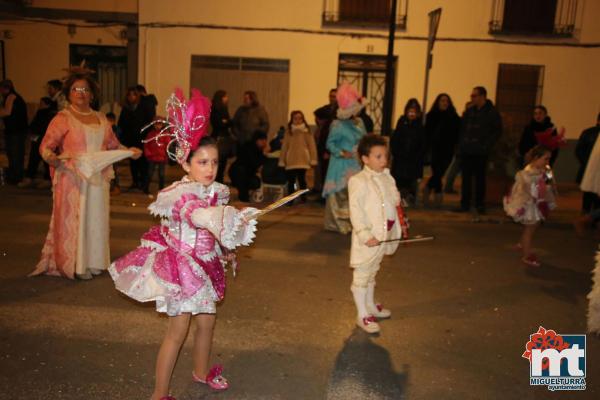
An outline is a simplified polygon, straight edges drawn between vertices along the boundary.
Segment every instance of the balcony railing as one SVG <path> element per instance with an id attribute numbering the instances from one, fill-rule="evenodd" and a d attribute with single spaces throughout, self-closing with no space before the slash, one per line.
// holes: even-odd
<path id="1" fill-rule="evenodd" d="M 492 0 L 492 14 L 489 29 L 490 34 L 550 36 L 555 37 L 572 37 L 575 31 L 578 6 L 579 0 Z"/>
<path id="2" fill-rule="evenodd" d="M 391 4 L 391 0 L 324 0 L 322 22 L 322 26 L 348 27 L 356 27 L 376 29 L 387 29 L 390 21 Z M 398 0 L 397 11 L 395 16 L 396 24 L 396 28 L 401 30 L 406 29 L 407 11 L 408 0 Z"/>

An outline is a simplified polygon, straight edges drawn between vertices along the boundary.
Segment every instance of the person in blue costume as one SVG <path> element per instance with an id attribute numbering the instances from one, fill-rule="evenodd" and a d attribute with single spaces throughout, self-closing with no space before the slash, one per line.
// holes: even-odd
<path id="1" fill-rule="evenodd" d="M 326 201 L 324 226 L 326 230 L 339 232 L 343 234 L 348 234 L 352 228 L 350 221 L 348 198 L 348 181 L 350 177 L 362 170 L 358 160 L 357 151 L 358 142 L 366 133 L 364 125 L 359 116 L 360 112 L 365 105 L 365 101 L 359 94 L 354 87 L 344 82 L 338 89 L 336 95 L 338 104 L 337 119 L 332 122 L 326 146 L 331 155 L 322 194 Z"/>

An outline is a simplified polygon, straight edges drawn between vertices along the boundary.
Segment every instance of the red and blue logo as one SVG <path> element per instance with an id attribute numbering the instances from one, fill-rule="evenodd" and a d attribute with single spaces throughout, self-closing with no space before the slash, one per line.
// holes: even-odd
<path id="1" fill-rule="evenodd" d="M 531 335 L 525 346 L 525 351 L 521 356 L 528 359 L 530 363 L 530 385 L 542 385 L 547 386 L 548 390 L 586 390 L 586 335 L 558 334 L 553 330 L 547 330 L 540 326 L 537 332 Z"/>

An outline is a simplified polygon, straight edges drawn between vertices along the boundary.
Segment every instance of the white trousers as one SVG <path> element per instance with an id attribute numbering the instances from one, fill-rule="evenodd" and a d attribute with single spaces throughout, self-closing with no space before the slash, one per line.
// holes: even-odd
<path id="1" fill-rule="evenodd" d="M 354 267 L 352 287 L 358 287 L 365 288 L 371 283 L 375 283 L 375 279 L 376 275 L 380 268 L 380 265 L 384 255 L 382 254 L 375 258 L 372 262 L 368 264 L 364 264 Z"/>

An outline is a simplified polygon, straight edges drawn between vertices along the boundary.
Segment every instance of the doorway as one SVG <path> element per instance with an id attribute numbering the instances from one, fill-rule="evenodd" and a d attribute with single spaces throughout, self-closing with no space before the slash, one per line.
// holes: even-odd
<path id="1" fill-rule="evenodd" d="M 100 88 L 100 98 L 95 106 L 105 113 L 109 111 L 117 113 L 120 109 L 120 104 L 125 94 L 127 87 L 127 47 L 110 46 L 86 45 L 70 44 L 70 65 L 78 65 L 84 60 L 87 67 L 95 71 L 92 75 L 97 82 Z"/>
<path id="2" fill-rule="evenodd" d="M 367 99 L 368 103 L 366 107 L 367 114 L 374 120 L 374 133 L 381 133 L 381 129 L 383 116 L 383 107 L 385 91 L 386 71 L 386 56 L 357 54 L 340 54 L 338 62 L 338 85 L 345 81 L 355 87 L 361 95 Z M 394 57 L 393 71 L 396 70 L 397 57 Z M 391 81 L 394 82 L 394 76 Z"/>
<path id="3" fill-rule="evenodd" d="M 531 120 L 534 107 L 541 103 L 543 87 L 544 66 L 532 65 L 510 64 L 499 64 L 497 83 L 496 105 L 503 118 L 504 134 L 509 136 L 511 140 L 518 142 L 523 129 Z"/>
<path id="4" fill-rule="evenodd" d="M 243 93 L 249 90 L 255 91 L 258 96 L 259 103 L 264 106 L 268 114 L 270 127 L 269 137 L 274 135 L 280 126 L 284 126 L 288 123 L 289 92 L 289 60 L 281 59 L 250 58 L 197 55 L 193 55 L 191 60 L 190 87 L 199 88 L 204 95 L 211 98 L 217 90 L 225 90 L 229 97 L 229 112 L 232 117 L 242 103 Z"/>

